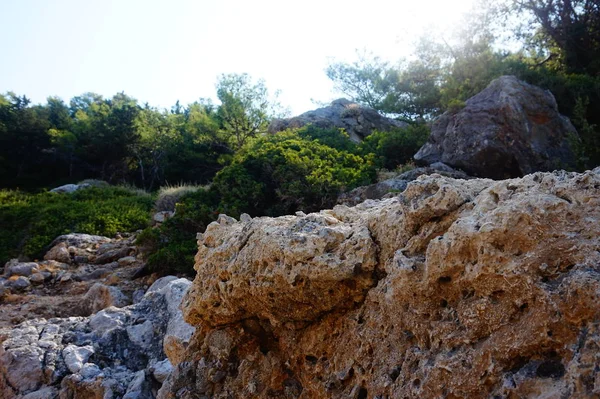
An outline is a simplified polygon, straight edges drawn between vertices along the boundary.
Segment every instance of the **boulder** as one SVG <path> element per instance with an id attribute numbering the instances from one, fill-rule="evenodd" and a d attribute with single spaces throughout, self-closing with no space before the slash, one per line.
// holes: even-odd
<path id="1" fill-rule="evenodd" d="M 32 273 L 36 272 L 39 266 L 36 262 L 20 262 L 16 259 L 12 259 L 4 265 L 4 277 L 18 276 L 29 277 Z"/>
<path id="2" fill-rule="evenodd" d="M 499 181 L 487 179 L 460 180 L 437 175 L 421 176 L 410 183 L 402 194 L 390 199 L 366 201 L 354 207 L 340 206 L 318 213 L 273 218 L 261 217 L 237 222 L 223 217 L 200 236 L 195 266 L 197 275 L 182 304 L 186 320 L 197 327 L 181 362 L 176 364 L 157 395 L 161 399 L 185 397 L 335 398 L 596 398 L 600 390 L 600 194 L 600 168 L 584 173 L 533 173 L 522 178 Z"/>
<path id="3" fill-rule="evenodd" d="M 345 99 L 339 99 L 332 102 L 329 106 L 304 113 L 296 117 L 285 119 L 274 119 L 271 123 L 268 128 L 269 133 L 274 133 L 292 128 L 298 128 L 310 124 L 320 128 L 343 128 L 348 134 L 351 140 L 357 143 L 361 141 L 375 130 L 380 131 L 387 131 L 394 128 L 408 127 L 407 123 L 382 116 L 375 110 L 350 101 Z"/>
<path id="4" fill-rule="evenodd" d="M 414 157 L 417 163 L 425 165 L 437 162 L 442 162 L 454 168 L 458 168 L 473 176 L 497 179 L 517 177 L 538 171 L 548 171 L 573 167 L 576 160 L 570 144 L 574 140 L 579 140 L 576 130 L 567 118 L 559 114 L 555 99 L 550 92 L 518 80 L 513 76 L 503 76 L 491 82 L 488 87 L 478 94 L 467 100 L 464 108 L 457 111 L 449 111 L 445 113 L 434 122 L 429 140 L 417 153 Z"/>

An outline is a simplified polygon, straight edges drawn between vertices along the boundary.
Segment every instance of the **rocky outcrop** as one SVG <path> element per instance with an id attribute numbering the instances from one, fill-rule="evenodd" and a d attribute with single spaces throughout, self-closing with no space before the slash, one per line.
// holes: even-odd
<path id="1" fill-rule="evenodd" d="M 442 176 L 451 177 L 457 179 L 471 179 L 465 173 L 459 170 L 455 170 L 442 163 L 438 162 L 426 167 L 418 167 L 391 178 L 380 181 L 371 185 L 358 187 L 350 191 L 340 195 L 337 202 L 342 205 L 353 206 L 370 199 L 377 199 L 390 198 L 398 195 L 406 189 L 409 182 L 416 180 L 419 176 L 436 174 Z"/>
<path id="2" fill-rule="evenodd" d="M 0 330 L 0 398 L 82 398 L 86 397 L 111 399 L 116 398 L 142 399 L 155 397 L 157 390 L 178 360 L 179 352 L 172 350 L 174 343 L 179 346 L 179 350 L 185 350 L 195 328 L 184 322 L 178 308 L 184 294 L 191 284 L 190 280 L 167 277 L 155 281 L 139 303 L 123 308 L 109 307 L 87 318 L 77 317 L 29 320 L 11 329 Z"/>
<path id="3" fill-rule="evenodd" d="M 536 173 L 523 178 L 495 182 L 483 179 L 461 180 L 438 176 L 420 176 L 398 197 L 304 215 L 236 220 L 223 216 L 200 236 L 196 263 L 197 277 L 182 303 L 185 319 L 197 328 L 187 348 L 158 393 L 158 398 L 521 398 L 560 397 L 594 398 L 600 395 L 600 210 L 600 168 L 588 173 Z"/>
<path id="4" fill-rule="evenodd" d="M 575 166 L 575 158 L 569 142 L 578 139 L 576 130 L 566 117 L 559 114 L 556 102 L 552 94 L 537 87 L 518 80 L 513 76 L 503 76 L 491 82 L 489 86 L 478 94 L 467 100 L 464 108 L 458 111 L 448 111 L 434 122 L 429 140 L 417 153 L 414 157 L 418 164 L 430 164 L 436 162 L 442 162 L 452 167 L 462 169 L 469 175 L 499 179 L 517 177 L 538 171 L 548 171 Z"/>
<path id="5" fill-rule="evenodd" d="M 347 132 L 351 140 L 358 143 L 374 131 L 387 131 L 394 128 L 409 126 L 407 123 L 384 117 L 373 109 L 357 104 L 345 99 L 339 99 L 332 102 L 329 106 L 304 113 L 296 117 L 285 119 L 276 119 L 272 121 L 268 128 L 269 133 L 274 133 L 288 129 L 301 127 L 310 124 L 320 128 L 342 128 Z"/>

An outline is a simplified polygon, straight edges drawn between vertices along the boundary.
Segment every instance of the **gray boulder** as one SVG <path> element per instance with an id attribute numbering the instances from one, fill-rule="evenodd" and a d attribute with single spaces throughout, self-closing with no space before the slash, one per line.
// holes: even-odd
<path id="1" fill-rule="evenodd" d="M 555 99 L 550 92 L 518 80 L 513 76 L 503 76 L 491 82 L 486 89 L 466 101 L 466 106 L 458 111 L 449 111 L 445 113 L 434 122 L 429 140 L 417 153 L 414 157 L 418 164 L 427 165 L 437 162 L 442 162 L 452 167 L 461 169 L 471 176 L 499 179 L 518 177 L 538 171 L 545 171 L 573 167 L 575 163 L 575 157 L 570 145 L 570 140 L 578 138 L 576 130 L 567 118 L 559 114 Z"/>
<path id="2" fill-rule="evenodd" d="M 375 130 L 382 131 L 387 131 L 394 128 L 409 126 L 407 123 L 384 117 L 373 109 L 357 104 L 345 99 L 339 99 L 332 102 L 329 106 L 304 113 L 295 117 L 284 119 L 274 119 L 271 123 L 268 128 L 269 133 L 274 133 L 292 128 L 298 128 L 310 124 L 320 128 L 343 128 L 348 134 L 351 140 L 357 143 L 361 141 Z"/>

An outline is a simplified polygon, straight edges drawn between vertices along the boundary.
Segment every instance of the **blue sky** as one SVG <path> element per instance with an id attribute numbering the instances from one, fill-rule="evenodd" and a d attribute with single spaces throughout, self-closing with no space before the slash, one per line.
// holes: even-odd
<path id="1" fill-rule="evenodd" d="M 306 0 L 301 2 L 278 1 L 204 0 L 105 0 L 101 1 L 49 0 L 0 0 L 0 29 L 2 61 L 0 65 L 0 92 L 12 91 L 26 95 L 36 103 L 43 102 L 49 95 L 57 95 L 65 100 L 88 91 L 110 96 L 121 91 L 151 105 L 168 108 L 179 99 L 184 105 L 203 97 L 214 97 L 216 77 L 222 73 L 247 73 L 256 78 L 263 78 L 271 90 L 281 90 L 280 101 L 295 114 L 314 108 L 311 98 L 324 103 L 338 97 L 323 70 L 333 60 L 352 61 L 357 49 L 365 49 L 390 60 L 409 55 L 411 47 L 418 34 L 431 31 L 442 31 L 458 20 L 461 13 L 468 9 L 471 0 L 369 1 Z"/>

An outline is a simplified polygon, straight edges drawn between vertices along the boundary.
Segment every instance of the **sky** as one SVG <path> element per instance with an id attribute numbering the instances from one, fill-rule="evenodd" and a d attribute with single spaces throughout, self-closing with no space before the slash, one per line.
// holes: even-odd
<path id="1" fill-rule="evenodd" d="M 473 0 L 373 0 L 369 1 L 307 0 L 302 1 L 228 0 L 112 0 L 92 1 L 70 0 L 0 0 L 0 93 L 11 91 L 28 97 L 35 103 L 43 103 L 48 96 L 58 96 L 66 100 L 86 92 L 94 92 L 108 97 L 122 91 L 143 103 L 168 109 L 178 100 L 184 105 L 202 98 L 215 98 L 215 82 L 221 73 L 247 73 L 256 79 L 264 79 L 270 91 L 280 90 L 279 101 L 295 115 L 317 107 L 312 99 L 322 103 L 340 97 L 325 73 L 326 66 L 334 61 L 350 62 L 356 59 L 356 50 L 369 52 L 391 61 L 410 55 L 415 41 L 420 34 L 436 31 L 447 32 L 472 5 Z"/>

